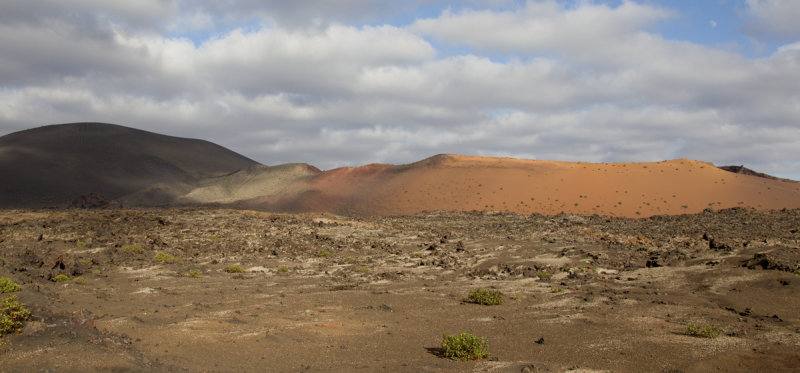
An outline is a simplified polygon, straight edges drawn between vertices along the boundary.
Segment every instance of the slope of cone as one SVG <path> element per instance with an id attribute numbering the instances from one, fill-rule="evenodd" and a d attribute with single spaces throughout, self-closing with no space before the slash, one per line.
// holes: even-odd
<path id="1" fill-rule="evenodd" d="M 439 155 L 413 164 L 397 166 L 375 164 L 362 167 L 336 169 L 318 174 L 301 187 L 303 192 L 268 201 L 250 201 L 256 206 L 293 211 L 323 211 L 342 214 L 402 215 L 434 210 L 481 210 L 552 214 L 563 212 L 568 213 L 639 217 L 664 214 L 677 214 L 698 212 L 708 208 L 752 207 L 761 209 L 800 208 L 800 183 L 774 180 L 724 171 L 708 163 L 684 159 L 646 163 L 582 163 L 448 155 Z"/>
<path id="2" fill-rule="evenodd" d="M 0 175 L 4 176 L 0 195 L 0 207 L 40 207 L 63 206 L 85 194 L 96 193 L 108 199 L 116 199 L 135 193 L 137 205 L 169 204 L 174 197 L 191 189 L 193 184 L 202 179 L 224 175 L 258 163 L 241 155 L 208 141 L 168 136 L 112 124 L 98 123 L 73 123 L 45 126 L 9 134 L 0 138 Z"/>

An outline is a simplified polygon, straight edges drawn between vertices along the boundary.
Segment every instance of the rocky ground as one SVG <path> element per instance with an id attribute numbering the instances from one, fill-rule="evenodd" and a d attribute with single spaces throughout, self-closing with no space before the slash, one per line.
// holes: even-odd
<path id="1" fill-rule="evenodd" d="M 189 209 L 185 210 L 0 210 L 0 277 L 9 277 L 23 287 L 16 295 L 33 313 L 21 333 L 5 337 L 0 357 L 1 372 L 34 371 L 209 371 L 407 371 L 412 372 L 467 371 L 512 372 L 610 371 L 621 372 L 798 371 L 800 356 L 800 210 L 768 211 L 737 209 L 639 219 L 568 215 L 530 216 L 495 213 L 432 213 L 409 217 L 361 218 L 324 215 L 290 215 L 224 210 Z M 452 361 L 441 356 L 442 335 L 468 332 L 488 340 L 491 357 L 478 361 Z M 478 287 L 501 291 L 505 298 L 503 305 L 485 306 L 464 301 L 467 294 Z M 713 338 L 686 335 L 691 324 L 714 332 Z M 70 282 L 53 282 L 57 275 L 69 275 Z"/>

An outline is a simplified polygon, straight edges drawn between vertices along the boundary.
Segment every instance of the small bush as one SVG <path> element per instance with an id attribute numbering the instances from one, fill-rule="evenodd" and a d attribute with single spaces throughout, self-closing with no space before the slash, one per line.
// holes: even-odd
<path id="1" fill-rule="evenodd" d="M 0 304 L 0 337 L 6 334 L 18 332 L 23 326 L 22 322 L 26 320 L 30 317 L 30 311 L 17 301 L 15 295 L 7 295 Z"/>
<path id="2" fill-rule="evenodd" d="M 70 277 L 66 275 L 62 274 L 61 274 L 54 276 L 51 280 L 51 281 L 56 282 L 70 282 Z"/>
<path id="3" fill-rule="evenodd" d="M 538 278 L 546 280 L 551 278 L 553 276 L 552 273 L 551 273 L 547 271 L 537 271 L 537 276 Z"/>
<path id="4" fill-rule="evenodd" d="M 551 292 L 554 293 L 560 293 L 564 291 L 564 288 L 560 286 L 555 286 L 551 288 Z"/>
<path id="5" fill-rule="evenodd" d="M 478 304 L 485 305 L 501 305 L 504 301 L 504 297 L 500 292 L 479 288 L 475 290 L 470 291 L 465 301 Z"/>
<path id="6" fill-rule="evenodd" d="M 318 251 L 315 255 L 318 257 L 322 258 L 327 257 L 331 255 L 331 252 L 328 250 L 325 249 Z"/>
<path id="7" fill-rule="evenodd" d="M 280 266 L 276 268 L 277 272 L 284 273 L 288 272 L 288 267 L 284 266 Z"/>
<path id="8" fill-rule="evenodd" d="M 700 327 L 695 324 L 688 324 L 686 331 L 686 335 L 698 337 L 709 338 L 714 338 L 719 335 L 719 331 L 716 327 L 709 325 L 702 327 Z"/>
<path id="9" fill-rule="evenodd" d="M 484 338 L 480 338 L 468 333 L 462 333 L 459 335 L 451 335 L 443 334 L 442 351 L 443 356 L 455 360 L 477 360 L 489 357 L 488 347 L 488 343 Z"/>
<path id="10" fill-rule="evenodd" d="M 181 263 L 184 261 L 180 258 L 178 258 L 166 253 L 157 253 L 154 257 L 154 259 L 161 262 L 170 264 L 173 263 Z"/>
<path id="11" fill-rule="evenodd" d="M 225 268 L 224 271 L 228 273 L 242 273 L 245 271 L 241 266 L 237 265 L 232 265 Z"/>
<path id="12" fill-rule="evenodd" d="M 354 268 L 354 272 L 359 273 L 365 273 L 370 271 L 370 270 L 367 266 L 359 265 Z"/>
<path id="13" fill-rule="evenodd" d="M 344 262 L 348 264 L 352 264 L 357 262 L 357 260 L 351 257 L 346 257 L 345 259 L 344 257 Z"/>
<path id="14" fill-rule="evenodd" d="M 88 245 L 88 243 L 83 241 L 77 241 L 76 244 L 78 247 L 84 247 Z"/>
<path id="15" fill-rule="evenodd" d="M 92 274 L 96 275 L 100 275 L 102 273 L 101 270 L 97 269 L 93 269 L 95 270 L 92 270 Z"/>
<path id="16" fill-rule="evenodd" d="M 136 254 L 142 254 L 146 252 L 146 250 L 139 244 L 129 244 L 131 245 L 127 245 L 123 246 L 123 250 Z"/>
<path id="17" fill-rule="evenodd" d="M 21 288 L 14 282 L 10 279 L 5 277 L 0 277 L 0 293 L 9 293 L 19 291 Z"/>
<path id="18" fill-rule="evenodd" d="M 192 269 L 192 270 L 185 272 L 182 273 L 183 278 L 184 277 L 195 278 L 202 278 L 203 276 L 201 271 L 197 269 Z"/>
<path id="19" fill-rule="evenodd" d="M 73 280 L 72 278 L 72 282 L 78 284 L 83 285 L 87 283 L 87 279 L 81 276 L 77 277 L 76 276 Z"/>

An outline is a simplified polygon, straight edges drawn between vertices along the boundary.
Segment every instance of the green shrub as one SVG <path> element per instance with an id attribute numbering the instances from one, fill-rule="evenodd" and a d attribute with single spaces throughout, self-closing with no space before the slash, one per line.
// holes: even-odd
<path id="1" fill-rule="evenodd" d="M 356 266 L 353 270 L 357 273 L 365 273 L 370 271 L 370 270 L 367 266 L 359 265 L 360 266 Z"/>
<path id="2" fill-rule="evenodd" d="M 10 279 L 5 277 L 0 277 L 0 293 L 9 293 L 19 291 L 21 288 L 14 282 Z"/>
<path id="3" fill-rule="evenodd" d="M 131 245 L 127 245 L 123 246 L 123 250 L 136 254 L 142 254 L 146 252 L 146 250 L 139 244 L 129 244 Z"/>
<path id="4" fill-rule="evenodd" d="M 88 245 L 88 243 L 83 241 L 77 241 L 76 244 L 78 247 L 84 247 Z"/>
<path id="5" fill-rule="evenodd" d="M 714 338 L 719 335 L 719 331 L 716 327 L 709 325 L 702 327 L 697 326 L 699 325 L 693 324 L 688 324 L 686 331 L 686 335 L 699 337 L 710 338 Z"/>
<path id="6" fill-rule="evenodd" d="M 203 276 L 201 271 L 197 269 L 193 269 L 186 272 L 183 272 L 182 275 L 183 277 L 198 278 L 202 278 Z"/>
<path id="7" fill-rule="evenodd" d="M 87 279 L 81 276 L 79 276 L 72 279 L 73 284 L 74 283 L 82 285 L 87 283 Z"/>
<path id="8" fill-rule="evenodd" d="M 331 254 L 331 252 L 325 249 L 318 251 L 316 254 L 317 257 L 321 257 L 321 258 L 330 256 Z"/>
<path id="9" fill-rule="evenodd" d="M 537 277 L 541 279 L 549 279 L 553 276 L 550 272 L 546 271 L 537 271 Z"/>
<path id="10" fill-rule="evenodd" d="M 0 304 L 0 337 L 6 334 L 18 332 L 22 327 L 22 322 L 26 320 L 30 317 L 30 311 L 17 301 L 15 295 L 7 295 Z"/>
<path id="11" fill-rule="evenodd" d="M 276 268 L 277 272 L 284 273 L 288 272 L 288 267 L 284 266 L 280 266 Z"/>
<path id="12" fill-rule="evenodd" d="M 468 297 L 464 300 L 469 302 L 484 305 L 500 305 L 504 302 L 504 298 L 502 294 L 498 291 L 487 290 L 480 288 L 469 292 Z"/>
<path id="13" fill-rule="evenodd" d="M 237 265 L 232 265 L 225 268 L 224 271 L 228 273 L 242 273 L 246 271 L 241 267 L 242 266 Z"/>
<path id="14" fill-rule="evenodd" d="M 178 258 L 166 253 L 157 253 L 154 257 L 154 259 L 164 263 L 183 263 L 183 260 L 180 258 Z"/>
<path id="15" fill-rule="evenodd" d="M 66 275 L 62 274 L 61 274 L 54 276 L 51 280 L 51 281 L 56 282 L 68 282 L 70 281 L 70 277 Z"/>
<path id="16" fill-rule="evenodd" d="M 477 360 L 489 357 L 488 347 L 488 343 L 484 338 L 480 338 L 468 333 L 462 333 L 459 335 L 451 335 L 443 334 L 442 351 L 443 356 L 455 360 Z"/>
<path id="17" fill-rule="evenodd" d="M 564 288 L 560 286 L 555 286 L 551 288 L 551 292 L 554 293 L 560 293 L 564 291 Z"/>

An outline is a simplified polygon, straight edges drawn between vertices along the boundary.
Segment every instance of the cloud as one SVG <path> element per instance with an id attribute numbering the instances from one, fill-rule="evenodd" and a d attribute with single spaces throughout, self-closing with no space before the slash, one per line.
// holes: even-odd
<path id="1" fill-rule="evenodd" d="M 20 2 L 0 5 L 0 17 L 21 16 L 0 22 L 0 130 L 4 133 L 40 125 L 77 121 L 106 121 L 173 135 L 208 139 L 267 164 L 306 162 L 325 168 L 376 162 L 406 163 L 442 152 L 581 161 L 649 161 L 686 157 L 726 164 L 744 164 L 761 171 L 800 176 L 800 105 L 800 41 L 784 45 L 771 54 L 757 59 L 687 41 L 665 39 L 655 31 L 658 24 L 676 18 L 676 11 L 626 0 L 616 7 L 596 2 L 478 1 L 393 25 L 380 20 L 396 9 L 417 9 L 421 3 L 352 0 L 362 11 L 318 1 L 319 9 L 309 9 L 290 2 L 198 2 L 193 8 L 180 1 L 149 1 L 143 9 L 84 0 Z M 190 35 L 198 30 L 214 30 L 200 39 Z"/>
<path id="2" fill-rule="evenodd" d="M 667 10 L 626 1 L 614 9 L 606 5 L 587 2 L 572 6 L 550 0 L 548 1 L 529 1 L 522 9 L 505 11 L 467 9 L 459 12 L 446 11 L 438 17 L 418 20 L 410 27 L 415 31 L 432 36 L 437 39 L 449 43 L 466 45 L 483 51 L 524 53 L 533 55 L 544 54 L 554 50 L 574 54 L 582 54 L 591 45 L 598 47 L 606 44 L 618 42 L 642 32 L 643 27 L 668 19 L 673 15 Z"/>
<path id="3" fill-rule="evenodd" d="M 750 20 L 744 28 L 745 32 L 758 39 L 767 39 L 796 40 L 800 37 L 800 6 L 800 2 L 793 0 L 746 0 L 747 7 L 744 11 L 745 16 Z"/>

